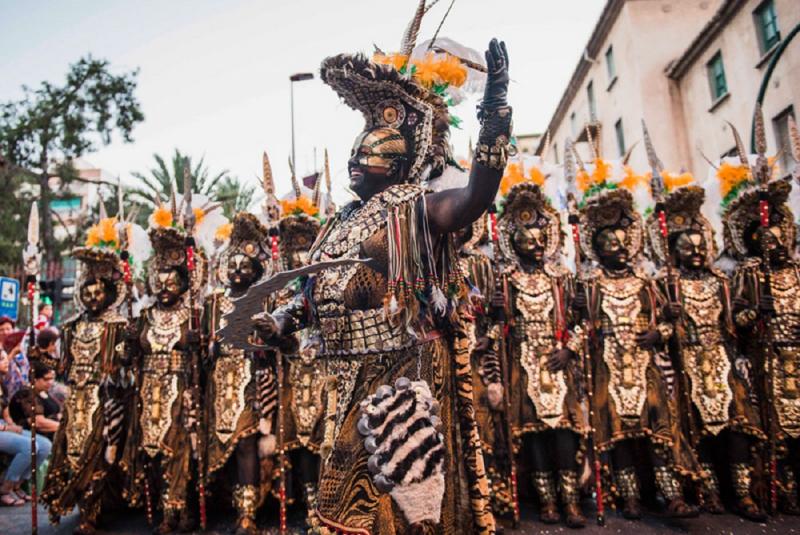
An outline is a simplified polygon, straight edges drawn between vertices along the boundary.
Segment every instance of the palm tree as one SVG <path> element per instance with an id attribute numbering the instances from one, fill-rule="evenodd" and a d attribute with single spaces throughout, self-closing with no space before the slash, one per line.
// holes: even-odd
<path id="1" fill-rule="evenodd" d="M 192 192 L 202 194 L 212 199 L 216 198 L 214 192 L 217 185 L 222 179 L 237 180 L 229 176 L 229 170 L 223 170 L 212 175 L 209 170 L 204 164 L 204 158 L 200 158 L 193 166 L 191 156 L 180 153 L 180 149 L 175 149 L 169 166 L 162 156 L 158 154 L 153 155 L 157 165 L 149 170 L 149 174 L 133 172 L 132 176 L 140 180 L 144 187 L 134 188 L 130 191 L 130 197 L 133 202 L 149 207 L 168 200 L 173 190 L 182 194 L 184 169 L 188 166 L 192 180 Z"/>
<path id="2" fill-rule="evenodd" d="M 244 184 L 236 178 L 227 175 L 219 184 L 215 193 L 215 200 L 221 203 L 224 215 L 231 220 L 238 212 L 245 211 L 250 207 L 253 202 L 256 190 L 256 186 Z"/>

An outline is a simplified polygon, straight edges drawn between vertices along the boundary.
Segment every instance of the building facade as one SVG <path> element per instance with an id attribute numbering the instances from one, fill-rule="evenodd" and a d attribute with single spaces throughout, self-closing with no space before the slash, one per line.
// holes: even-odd
<path id="1" fill-rule="evenodd" d="M 647 168 L 644 147 L 633 147 L 642 137 L 641 120 L 645 120 L 665 166 L 672 171 L 687 169 L 700 179 L 705 178 L 708 167 L 700 151 L 712 161 L 728 153 L 734 144 L 726 120 L 738 126 L 747 143 L 756 98 L 765 69 L 782 40 L 800 21 L 800 3 L 796 0 L 608 0 L 548 127 L 555 151 L 551 150 L 547 159 L 556 163 L 562 158 L 565 138 L 572 137 L 583 157 L 589 158 L 588 138 L 593 137 L 604 157 L 613 159 L 625 155 L 633 146 L 630 162 L 635 168 Z M 800 85 L 800 43 L 800 39 L 788 47 L 776 67 L 765 96 L 764 106 L 771 152 L 786 144 L 786 118 L 796 108 Z M 785 152 L 781 167 L 788 171 L 794 163 Z"/>

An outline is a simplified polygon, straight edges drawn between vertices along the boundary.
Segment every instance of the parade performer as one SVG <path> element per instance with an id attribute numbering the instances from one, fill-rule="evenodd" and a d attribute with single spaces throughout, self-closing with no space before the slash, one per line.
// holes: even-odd
<path id="1" fill-rule="evenodd" d="M 743 358 L 737 351 L 728 278 L 711 264 L 717 256 L 712 225 L 700 212 L 706 194 L 702 188 L 692 185 L 677 187 L 689 177 L 665 173 L 645 127 L 644 140 L 652 170 L 651 189 L 658 204 L 646 222 L 646 236 L 651 258 L 662 270 L 657 280 L 658 288 L 666 304 L 662 313 L 676 325 L 671 338 L 670 350 L 686 383 L 679 381 L 677 387 L 686 391 L 678 398 L 682 423 L 707 475 L 704 496 L 704 508 L 715 515 L 724 512 L 715 465 L 715 451 L 726 451 L 724 462 L 729 469 L 735 492 L 735 509 L 742 517 L 762 522 L 766 517 L 753 498 L 750 484 L 752 472 L 751 447 L 765 440 L 757 410 L 750 401 L 749 392 L 751 387 Z"/>
<path id="2" fill-rule="evenodd" d="M 143 490 L 148 519 L 152 521 L 152 503 L 158 495 L 164 518 L 156 531 L 162 533 L 192 529 L 196 524 L 196 509 L 190 498 L 199 495 L 201 522 L 203 515 L 204 482 L 196 476 L 203 473 L 203 434 L 199 427 L 202 419 L 199 370 L 202 344 L 200 328 L 203 311 L 199 297 L 206 281 L 207 260 L 201 248 L 195 249 L 195 237 L 213 232 L 218 226 L 208 214 L 217 206 L 197 202 L 198 208 L 191 207 L 190 184 L 185 184 L 184 200 L 178 204 L 174 193 L 169 206 L 159 205 L 150 218 L 149 236 L 153 247 L 153 256 L 148 265 L 148 289 L 156 302 L 145 309 L 139 321 L 136 352 L 138 391 L 137 431 L 131 437 L 131 447 L 136 453 L 136 493 L 131 496 L 135 505 Z M 196 495 L 192 486 L 197 485 Z"/>
<path id="3" fill-rule="evenodd" d="M 509 398 L 513 433 L 521 438 L 524 461 L 531 466 L 533 483 L 539 498 L 541 521 L 552 524 L 559 521 L 556 487 L 564 509 L 566 525 L 573 528 L 582 527 L 586 522 L 579 505 L 578 470 L 582 463 L 581 439 L 586 430 L 578 384 L 581 378 L 580 357 L 583 352 L 583 332 L 571 332 L 571 304 L 574 291 L 572 277 L 561 261 L 562 234 L 560 216 L 546 198 L 539 183 L 523 182 L 512 187 L 505 200 L 499 226 L 499 240 L 504 281 L 512 322 L 508 359 L 511 375 Z"/>
<path id="4" fill-rule="evenodd" d="M 592 167 L 581 164 L 577 182 L 584 195 L 579 216 L 581 254 L 599 266 L 582 274 L 580 282 L 586 290 L 575 293 L 575 307 L 588 321 L 592 357 L 594 436 L 599 452 L 610 452 L 618 492 L 623 501 L 623 515 L 627 518 L 639 518 L 641 514 L 639 481 L 636 472 L 636 441 L 644 439 L 655 475 L 658 490 L 666 500 L 669 514 L 676 517 L 695 516 L 697 512 L 685 502 L 677 474 L 696 475 L 698 466 L 689 447 L 676 447 L 680 437 L 673 427 L 665 381 L 655 361 L 656 348 L 672 335 L 672 326 L 664 320 L 653 282 L 640 267 L 644 231 L 641 216 L 634 210 L 632 193 L 624 187 L 624 179 L 615 181 L 612 175 L 612 164 L 599 157 L 591 141 L 593 152 Z"/>
<path id="5" fill-rule="evenodd" d="M 462 290 L 453 247 L 448 234 L 474 222 L 494 197 L 506 160 L 512 113 L 506 102 L 508 77 L 506 48 L 493 39 L 487 52 L 488 74 L 480 116 L 483 124 L 467 187 L 426 194 L 423 182 L 442 173 L 450 158 L 448 142 L 449 114 L 444 100 L 411 74 L 412 64 L 408 64 L 425 7 L 422 1 L 398 55 L 370 60 L 360 55 L 340 55 L 324 60 L 320 75 L 354 108 L 364 112 L 367 128 L 357 137 L 349 164 L 351 189 L 361 198 L 340 210 L 325 227 L 311 252 L 312 262 L 322 262 L 319 273 L 306 282 L 303 293 L 271 315 L 263 315 L 255 321 L 263 339 L 276 340 L 310 323 L 323 338 L 320 353 L 336 381 L 328 391 L 326 414 L 334 413 L 329 429 L 332 448 L 321 468 L 318 515 L 326 530 L 349 533 L 397 533 L 415 529 L 439 533 L 494 532 L 494 520 L 487 504 L 488 491 L 473 411 L 468 348 L 448 348 L 446 316 L 457 308 L 454 301 Z M 454 55 L 437 54 L 460 74 L 462 83 L 467 70 Z M 428 65 L 437 60 L 431 52 Z"/>
<path id="6" fill-rule="evenodd" d="M 211 354 L 212 364 L 207 382 L 208 440 L 208 471 L 210 476 L 223 468 L 231 457 L 235 457 L 236 477 L 233 492 L 233 504 L 237 513 L 236 534 L 253 534 L 258 532 L 255 521 L 257 507 L 261 500 L 260 495 L 259 431 L 262 431 L 264 440 L 274 444 L 274 433 L 261 420 L 259 385 L 274 383 L 274 377 L 266 365 L 264 352 L 248 352 L 215 342 Z M 276 261 L 273 257 L 271 240 L 268 230 L 253 213 L 239 212 L 233 220 L 228 244 L 219 256 L 217 272 L 221 287 L 215 289 L 209 300 L 211 325 L 209 329 L 212 334 L 219 328 L 224 314 L 232 310 L 232 300 L 243 295 L 251 285 L 275 271 Z"/>
<path id="7" fill-rule="evenodd" d="M 319 454 L 323 433 L 323 391 L 327 376 L 324 361 L 316 358 L 319 348 L 319 339 L 314 332 L 307 330 L 299 333 L 300 343 L 296 351 L 280 353 L 283 359 L 281 396 L 280 403 L 282 431 L 281 446 L 291 466 L 291 483 L 298 483 L 308 510 L 307 524 L 316 533 L 319 526 L 316 518 L 317 494 L 320 460 Z M 321 202 L 323 176 L 317 179 L 312 195 L 308 197 L 302 191 L 293 171 L 292 173 L 293 194 L 289 198 L 281 200 L 281 218 L 277 225 L 279 240 L 280 265 L 282 270 L 293 270 L 308 264 L 310 250 L 320 230 Z M 288 289 L 277 298 L 278 305 L 287 303 L 300 288 L 296 285 L 293 289 Z M 329 184 L 330 176 L 328 155 L 325 151 L 325 181 Z"/>
<path id="8" fill-rule="evenodd" d="M 139 264 L 146 260 L 149 247 L 143 230 L 136 225 L 113 218 L 103 218 L 88 230 L 86 245 L 73 251 L 72 256 L 81 263 L 74 297 L 79 314 L 62 325 L 62 356 L 58 364 L 59 375 L 65 376 L 70 392 L 63 409 L 63 417 L 53 443 L 53 451 L 42 497 L 54 523 L 62 516 L 69 515 L 77 504 L 80 517 L 75 533 L 92 534 L 102 510 L 125 503 L 120 491 L 126 475 L 119 462 L 125 439 L 132 400 L 133 379 L 126 342 L 128 319 L 122 306 L 128 296 L 127 281 L 131 277 L 133 258 Z M 138 240 L 131 253 L 134 235 Z M 120 256 L 123 251 L 127 252 L 123 261 Z"/>
<path id="9" fill-rule="evenodd" d="M 491 509 L 498 520 L 504 517 L 514 518 L 516 507 L 511 478 L 512 453 L 510 449 L 509 428 L 503 403 L 503 393 L 504 385 L 498 345 L 501 338 L 492 299 L 495 292 L 495 279 L 491 255 L 488 249 L 489 225 L 488 214 L 482 216 L 471 225 L 455 233 L 461 271 L 469 288 L 468 298 L 463 304 L 459 314 L 471 358 L 474 410 L 482 445 L 485 468 L 490 486 Z"/>
<path id="10" fill-rule="evenodd" d="M 734 320 L 739 330 L 744 350 L 751 360 L 754 383 L 759 392 L 762 419 L 769 443 L 767 456 L 770 479 L 770 504 L 772 512 L 777 504 L 784 513 L 800 514 L 797 486 L 798 462 L 800 458 L 800 323 L 800 264 L 793 256 L 796 232 L 793 215 L 787 201 L 791 188 L 790 182 L 773 178 L 773 168 L 766 156 L 766 144 L 763 120 L 760 109 L 756 113 L 756 141 L 757 155 L 752 163 L 739 136 L 735 133 L 739 165 L 723 162 L 716 171 L 723 196 L 723 235 L 726 252 L 740 261 L 733 278 Z"/>

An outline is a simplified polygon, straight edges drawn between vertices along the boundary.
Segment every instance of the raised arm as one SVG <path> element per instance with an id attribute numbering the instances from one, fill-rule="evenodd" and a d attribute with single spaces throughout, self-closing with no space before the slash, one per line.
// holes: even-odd
<path id="1" fill-rule="evenodd" d="M 441 191 L 426 196 L 428 222 L 434 234 L 453 232 L 470 224 L 483 214 L 494 199 L 506 164 L 511 133 L 512 111 L 507 102 L 507 90 L 509 81 L 508 66 L 508 56 L 504 42 L 493 39 L 485 53 L 488 73 L 484 96 L 478 112 L 481 128 L 468 182 L 465 187 Z"/>

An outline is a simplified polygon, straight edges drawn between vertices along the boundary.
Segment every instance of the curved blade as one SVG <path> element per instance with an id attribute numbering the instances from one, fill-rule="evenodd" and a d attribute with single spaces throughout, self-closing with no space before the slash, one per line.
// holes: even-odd
<path id="1" fill-rule="evenodd" d="M 259 349 L 249 341 L 253 330 L 251 318 L 255 315 L 264 312 L 264 304 L 267 298 L 274 293 L 284 288 L 291 282 L 299 277 L 313 274 L 329 268 L 368 262 L 372 259 L 338 259 L 330 261 L 318 262 L 293 270 L 284 271 L 277 273 L 271 277 L 250 287 L 246 294 L 233 300 L 234 310 L 224 316 L 225 325 L 217 332 L 217 336 L 227 344 L 240 349 L 249 350 Z"/>

